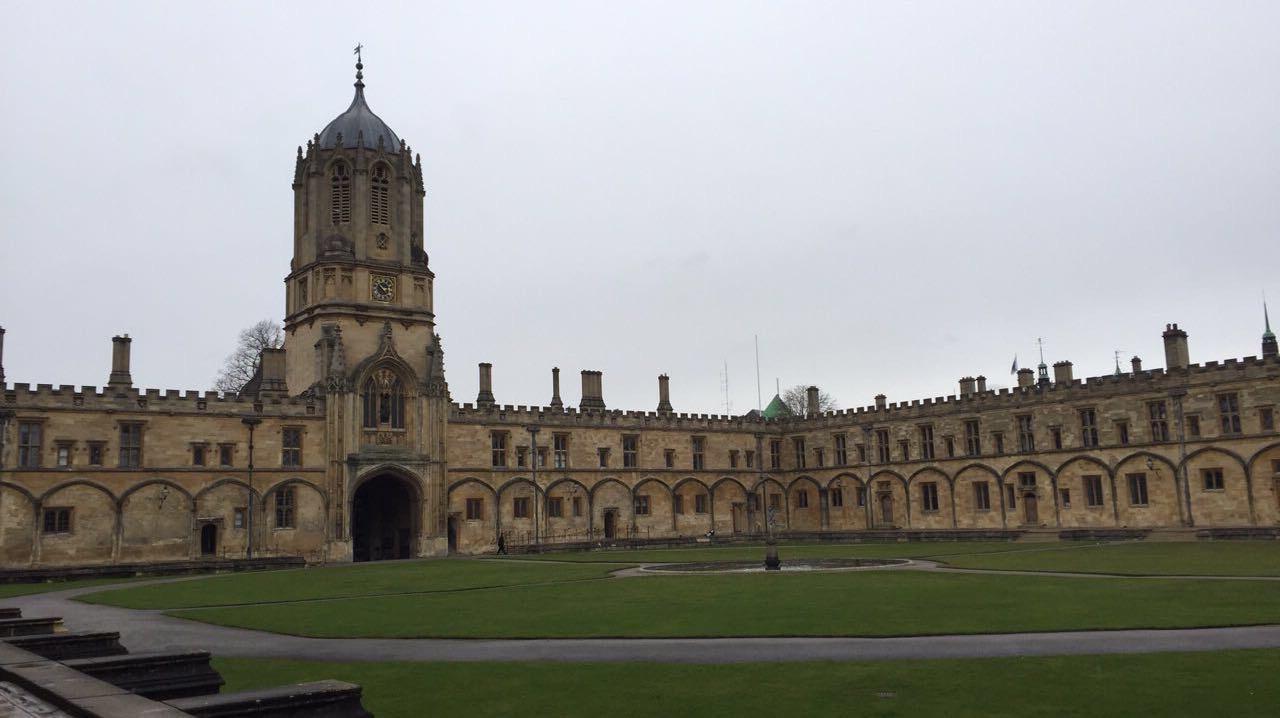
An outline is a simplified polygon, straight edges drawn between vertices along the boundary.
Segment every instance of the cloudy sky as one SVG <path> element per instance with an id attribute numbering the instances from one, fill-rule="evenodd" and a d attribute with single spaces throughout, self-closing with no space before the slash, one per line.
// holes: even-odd
<path id="1" fill-rule="evenodd" d="M 565 371 L 565 401 L 577 403 L 579 369 L 603 369 L 605 401 L 614 408 L 654 408 L 657 373 L 670 373 L 676 410 L 720 413 L 724 365 L 735 414 L 757 405 L 753 337 L 758 334 L 765 401 L 775 383 L 818 383 L 846 407 L 868 404 L 881 391 L 892 401 L 954 393 L 959 376 L 982 373 L 1007 386 L 1012 356 L 1033 365 L 1040 335 L 1049 361 L 1072 359 L 1078 377 L 1110 372 L 1115 349 L 1162 367 L 1161 329 L 1174 320 L 1189 331 L 1193 362 L 1258 354 L 1264 291 L 1280 314 L 1280 2 L 776 2 L 138 3 L 7 2 L 0 74 L 7 137 L 0 170 L 0 308 L 8 382 L 105 384 L 112 333 L 134 336 L 134 383 L 157 388 L 207 389 L 239 329 L 261 318 L 281 318 L 291 239 L 294 149 L 349 104 L 353 76 L 351 47 L 364 42 L 369 104 L 422 155 L 427 187 L 427 248 L 437 277 L 437 311 L 455 400 L 475 400 L 477 361 L 491 361 L 500 403 L 546 403 L 551 366 Z"/>

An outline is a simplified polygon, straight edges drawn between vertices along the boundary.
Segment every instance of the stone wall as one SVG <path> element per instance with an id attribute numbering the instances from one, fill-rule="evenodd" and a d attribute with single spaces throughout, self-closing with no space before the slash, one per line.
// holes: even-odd
<path id="1" fill-rule="evenodd" d="M 255 428 L 253 485 L 255 544 L 258 554 L 299 555 L 314 561 L 324 559 L 327 497 L 322 489 L 325 470 L 324 404 L 298 399 L 257 402 L 248 398 L 193 392 L 123 391 L 18 385 L 5 390 L 0 408 L 12 413 L 5 425 L 0 464 L 0 558 L 3 565 L 68 565 L 185 560 L 202 556 L 202 535 L 212 531 L 212 556 L 243 557 L 248 541 L 249 459 L 247 416 L 262 420 Z M 41 426 L 38 466 L 19 465 L 18 426 L 29 423 Z M 122 465 L 120 448 L 122 424 L 141 424 L 141 465 Z M 292 528 L 276 527 L 275 489 L 291 488 L 295 503 Z M 301 466 L 284 466 L 283 428 L 302 431 Z M 45 525 L 46 513 L 69 510 L 65 526 Z M 196 445 L 204 448 L 204 465 L 197 465 Z M 223 446 L 230 463 L 223 465 Z"/>

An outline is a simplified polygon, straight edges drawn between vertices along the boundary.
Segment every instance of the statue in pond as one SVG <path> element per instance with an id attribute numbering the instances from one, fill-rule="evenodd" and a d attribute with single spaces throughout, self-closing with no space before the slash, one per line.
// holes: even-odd
<path id="1" fill-rule="evenodd" d="M 781 569 L 781 563 L 779 558 L 774 530 L 777 520 L 778 507 L 774 506 L 767 509 L 766 527 L 767 525 L 766 553 L 764 565 L 767 571 L 777 571 Z"/>

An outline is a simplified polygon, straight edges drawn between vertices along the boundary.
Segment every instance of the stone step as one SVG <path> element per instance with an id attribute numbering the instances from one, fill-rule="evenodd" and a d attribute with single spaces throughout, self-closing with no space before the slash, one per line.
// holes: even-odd
<path id="1" fill-rule="evenodd" d="M 154 700 L 170 700 L 218 693 L 224 682 L 220 675 L 210 664 L 210 653 L 205 651 L 177 653 L 156 652 L 66 660 L 64 665 L 108 683 Z"/>
<path id="2" fill-rule="evenodd" d="M 126 650 L 119 642 L 119 632 L 67 632 L 54 634 L 16 637 L 4 639 L 9 644 L 50 660 L 59 661 L 80 658 L 120 655 L 127 654 Z"/>
<path id="3" fill-rule="evenodd" d="M 0 638 L 35 635 L 47 635 L 64 631 L 62 619 L 58 617 L 44 617 L 40 618 L 0 618 Z"/>
<path id="4" fill-rule="evenodd" d="M 21 609 L 16 607 L 0 607 L 0 619 L 17 618 L 21 617 Z"/>
<path id="5" fill-rule="evenodd" d="M 169 700 L 168 705 L 199 718 L 373 718 L 361 705 L 361 688 L 357 685 L 339 681 L 328 680 L 289 686 L 226 694 Z"/>
<path id="6" fill-rule="evenodd" d="M 16 688 L 16 698 L 35 697 L 41 704 L 33 715 L 49 718 L 72 716 L 80 718 L 182 718 L 188 715 L 174 707 L 133 694 L 124 689 L 84 674 L 56 661 L 43 659 L 37 655 L 0 640 L 0 683 L 8 684 Z M 0 715 L 9 715 L 4 710 L 5 706 L 0 703 Z M 22 707 L 32 707 L 32 703 L 24 702 Z M 28 715 L 20 712 L 14 716 Z"/>

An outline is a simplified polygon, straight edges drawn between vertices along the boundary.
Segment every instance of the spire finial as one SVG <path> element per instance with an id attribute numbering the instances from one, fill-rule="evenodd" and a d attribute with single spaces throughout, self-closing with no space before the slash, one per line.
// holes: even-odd
<path id="1" fill-rule="evenodd" d="M 357 60 L 356 67 L 357 71 L 356 76 L 356 87 L 361 88 L 363 87 L 362 77 L 363 79 L 362 71 L 363 67 L 362 60 L 362 51 L 363 45 L 358 42 L 352 53 L 357 55 Z"/>
<path id="2" fill-rule="evenodd" d="M 1271 329 L 1269 321 L 1269 315 L 1266 300 L 1265 301 L 1265 294 L 1263 299 L 1264 311 L 1264 317 L 1265 331 L 1264 336 L 1269 336 L 1273 335 L 1272 329 Z"/>

